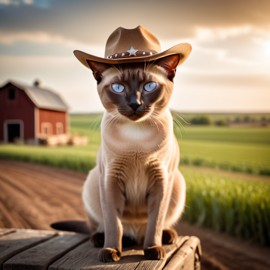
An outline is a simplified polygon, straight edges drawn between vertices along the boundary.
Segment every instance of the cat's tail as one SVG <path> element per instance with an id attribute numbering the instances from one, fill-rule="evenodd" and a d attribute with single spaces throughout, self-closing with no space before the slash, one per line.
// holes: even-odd
<path id="1" fill-rule="evenodd" d="M 90 235 L 91 232 L 90 231 L 86 221 L 84 220 L 64 220 L 66 221 L 61 221 L 50 224 L 50 226 L 54 229 L 64 231 L 76 232 L 79 233 L 86 234 Z"/>

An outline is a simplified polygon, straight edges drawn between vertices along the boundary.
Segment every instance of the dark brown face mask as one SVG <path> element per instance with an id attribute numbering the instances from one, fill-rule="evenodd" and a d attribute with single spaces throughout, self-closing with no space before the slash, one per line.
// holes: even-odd
<path id="1" fill-rule="evenodd" d="M 163 89 L 168 87 L 168 85 L 172 83 L 179 60 L 179 55 L 173 55 L 162 58 L 155 62 L 143 63 L 133 63 L 118 65 L 114 66 L 102 63 L 94 62 L 93 61 L 88 63 L 99 86 L 103 80 L 105 71 L 111 68 L 118 70 L 117 75 L 116 75 L 110 79 L 110 81 L 103 85 L 101 100 L 106 96 L 107 101 L 117 107 L 118 112 L 131 120 L 136 121 L 149 114 L 153 111 L 155 106 L 157 103 L 162 107 L 166 106 L 170 95 Z M 164 79 L 161 83 L 152 73 L 150 68 L 157 67 L 162 67 L 165 71 L 163 74 Z M 164 85 L 164 80 L 168 82 L 167 85 Z"/>

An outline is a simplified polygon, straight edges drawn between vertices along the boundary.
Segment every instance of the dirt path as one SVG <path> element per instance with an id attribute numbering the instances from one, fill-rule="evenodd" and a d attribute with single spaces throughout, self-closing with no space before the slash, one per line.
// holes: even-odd
<path id="1" fill-rule="evenodd" d="M 0 228 L 19 228 L 50 229 L 49 224 L 55 221 L 69 219 L 83 219 L 85 218 L 80 196 L 81 192 L 81 188 L 86 175 L 82 173 L 78 173 L 70 171 L 15 161 L 0 160 Z M 210 230 L 199 228 L 184 223 L 180 223 L 177 229 L 181 234 L 198 236 L 201 240 L 203 249 L 203 269 L 254 269 L 263 270 L 270 269 L 270 249 L 239 241 L 231 237 L 217 233 Z"/>
<path id="2" fill-rule="evenodd" d="M 32 228 L 35 229 L 50 229 L 49 224 L 57 220 L 70 219 L 80 219 L 84 217 L 84 212 L 80 198 L 82 184 L 85 178 L 85 174 L 38 165 L 20 162 L 0 160 L 0 227 Z"/>

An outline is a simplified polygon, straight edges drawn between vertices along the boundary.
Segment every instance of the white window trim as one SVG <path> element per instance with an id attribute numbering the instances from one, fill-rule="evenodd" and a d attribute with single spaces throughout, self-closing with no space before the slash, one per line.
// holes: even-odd
<path id="1" fill-rule="evenodd" d="M 46 137 L 51 135 L 53 134 L 52 129 L 52 124 L 48 122 L 42 122 L 41 125 L 41 135 Z M 48 134 L 44 133 L 44 128 L 48 128 L 48 133 L 46 133 Z"/>
<path id="2" fill-rule="evenodd" d="M 56 125 L 56 135 L 64 134 L 64 124 L 61 122 L 57 122 Z M 61 129 L 61 131 L 59 134 L 58 130 Z"/>

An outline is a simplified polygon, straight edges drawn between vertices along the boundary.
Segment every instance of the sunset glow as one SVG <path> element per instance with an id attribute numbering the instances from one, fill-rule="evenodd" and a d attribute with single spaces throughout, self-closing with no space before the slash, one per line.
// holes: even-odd
<path id="1" fill-rule="evenodd" d="M 99 56 L 103 57 L 106 41 L 111 32 L 120 26 L 127 28 L 133 28 L 141 24 L 147 28 L 159 38 L 163 50 L 182 42 L 188 42 L 194 47 L 190 57 L 178 70 L 175 80 L 175 89 L 171 104 L 172 108 L 181 111 L 233 111 L 270 112 L 270 105 L 270 0 L 261 0 L 259 6 L 256 1 L 232 0 L 221 2 L 212 0 L 191 2 L 185 1 L 162 2 L 152 1 L 138 1 L 134 6 L 129 2 L 121 0 L 111 1 L 101 0 L 97 1 L 31 0 L 0 0 L 0 85 L 11 79 L 30 84 L 38 77 L 44 85 L 58 91 L 67 101 L 72 111 L 79 112 L 99 111 L 103 110 L 96 91 L 96 85 L 90 71 L 78 63 L 73 54 L 73 50 L 78 49 Z"/>

